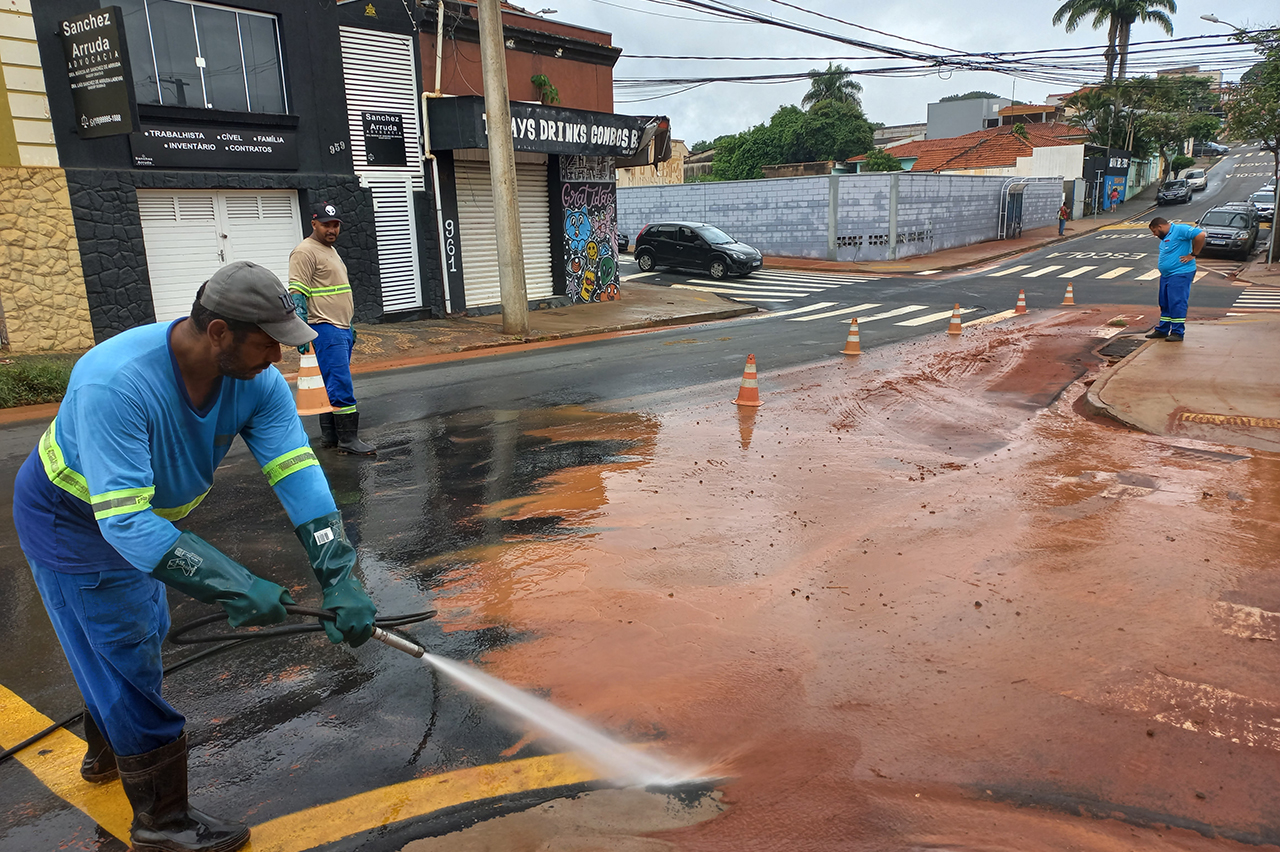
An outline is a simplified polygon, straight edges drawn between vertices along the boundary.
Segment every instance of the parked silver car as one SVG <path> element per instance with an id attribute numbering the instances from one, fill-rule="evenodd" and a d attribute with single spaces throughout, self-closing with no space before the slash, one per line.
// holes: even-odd
<path id="1" fill-rule="evenodd" d="M 1182 176 L 1187 182 L 1193 192 L 1207 189 L 1207 175 L 1205 170 L 1200 168 L 1192 168 L 1184 171 Z"/>
<path id="2" fill-rule="evenodd" d="M 1249 201 L 1258 211 L 1259 217 L 1264 221 L 1273 221 L 1275 212 L 1276 202 L 1276 193 L 1273 189 L 1272 191 L 1262 191 L 1256 192 L 1249 197 Z"/>

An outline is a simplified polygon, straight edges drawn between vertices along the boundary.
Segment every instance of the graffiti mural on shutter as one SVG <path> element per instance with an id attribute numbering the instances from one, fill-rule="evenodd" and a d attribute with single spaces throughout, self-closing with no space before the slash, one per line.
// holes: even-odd
<path id="1" fill-rule="evenodd" d="M 614 161 L 613 157 L 573 155 L 560 157 L 560 194 L 564 218 L 563 225 L 566 272 L 566 295 L 576 302 L 597 302 L 617 299 L 619 292 L 619 282 L 617 240 L 617 202 Z"/>

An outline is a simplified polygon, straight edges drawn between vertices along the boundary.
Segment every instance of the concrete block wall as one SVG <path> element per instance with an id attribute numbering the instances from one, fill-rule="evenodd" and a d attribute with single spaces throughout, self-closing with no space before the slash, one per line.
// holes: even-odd
<path id="1" fill-rule="evenodd" d="M 1010 179 L 1006 176 L 939 175 L 901 172 L 837 176 L 835 259 L 843 261 L 880 261 L 913 256 L 994 239 L 999 235 L 1001 197 Z M 633 241 L 644 223 L 685 220 L 711 223 L 772 256 L 832 258 L 827 229 L 831 181 L 830 175 L 737 182 L 720 182 L 618 189 L 619 226 Z M 1061 197 L 1061 180 L 1029 183 L 1024 191 L 1023 230 L 1054 224 Z M 897 181 L 896 254 L 890 239 L 892 184 Z"/>
<path id="2" fill-rule="evenodd" d="M 757 248 L 765 254 L 823 258 L 827 257 L 828 178 L 824 176 L 642 187 L 618 187 L 618 227 L 633 243 L 642 226 L 651 222 L 674 221 L 706 222 L 721 228 L 732 236 Z"/>

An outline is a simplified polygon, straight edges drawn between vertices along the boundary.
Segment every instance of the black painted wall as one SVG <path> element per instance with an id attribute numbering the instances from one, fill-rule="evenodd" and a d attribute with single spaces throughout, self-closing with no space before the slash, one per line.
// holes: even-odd
<path id="1" fill-rule="evenodd" d="M 65 61 L 57 34 L 57 22 L 111 3 L 94 0 L 41 0 L 32 6 L 59 156 L 67 175 L 95 337 L 99 342 L 130 327 L 155 321 L 136 189 L 297 189 L 304 236 L 310 232 L 308 209 L 312 202 L 333 201 L 343 211 L 344 227 L 337 246 L 349 270 L 358 322 L 377 320 L 382 311 L 372 194 L 360 187 L 352 168 L 336 9 L 332 3 L 304 3 L 297 0 L 254 0 L 250 3 L 226 2 L 218 4 L 278 14 L 290 115 L 268 116 L 176 107 L 139 106 L 144 118 L 191 124 L 208 122 L 297 127 L 300 170 L 295 173 L 135 170 L 127 135 L 83 140 L 77 134 L 70 89 L 64 73 Z"/>

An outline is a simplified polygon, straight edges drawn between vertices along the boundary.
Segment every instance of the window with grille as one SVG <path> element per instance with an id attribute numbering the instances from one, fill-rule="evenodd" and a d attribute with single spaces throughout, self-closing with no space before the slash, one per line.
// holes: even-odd
<path id="1" fill-rule="evenodd" d="M 287 113 L 287 108 L 278 24 L 275 16 L 184 0 L 103 0 L 104 5 L 119 5 L 123 11 L 125 35 L 129 49 L 137 101 L 142 103 L 259 113 Z"/>

